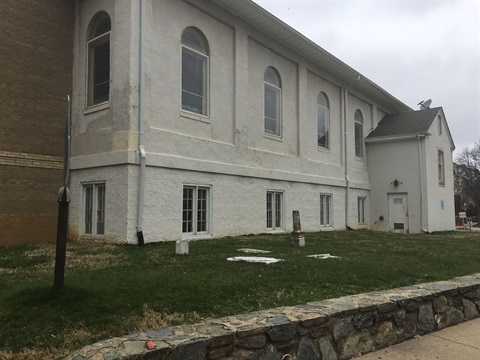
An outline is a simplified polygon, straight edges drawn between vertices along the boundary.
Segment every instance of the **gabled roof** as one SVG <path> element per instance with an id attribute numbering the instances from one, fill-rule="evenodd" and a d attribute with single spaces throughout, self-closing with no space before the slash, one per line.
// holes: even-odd
<path id="1" fill-rule="evenodd" d="M 415 111 L 399 113 L 400 114 L 391 114 L 385 115 L 378 125 L 366 138 L 369 139 L 383 137 L 395 137 L 407 135 L 414 135 L 427 134 L 430 127 L 441 109 L 441 107 L 435 107 L 437 108 L 426 109 Z"/>

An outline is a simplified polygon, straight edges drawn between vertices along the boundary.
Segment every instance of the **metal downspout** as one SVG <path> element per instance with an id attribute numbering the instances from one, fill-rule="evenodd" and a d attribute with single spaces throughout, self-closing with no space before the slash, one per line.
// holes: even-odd
<path id="1" fill-rule="evenodd" d="M 139 122 L 138 126 L 139 130 L 139 147 L 138 149 L 140 157 L 140 167 L 139 180 L 138 199 L 137 222 L 137 230 L 138 246 L 144 246 L 143 223 L 144 198 L 145 184 L 145 164 L 146 156 L 144 140 L 144 46 L 145 28 L 144 24 L 145 12 L 145 5 L 144 0 L 140 0 L 140 27 L 139 50 L 139 104 L 138 108 L 139 114 Z"/>
<path id="2" fill-rule="evenodd" d="M 349 226 L 348 213 L 349 199 L 350 181 L 348 169 L 348 141 L 347 120 L 348 98 L 348 89 L 360 80 L 361 76 L 357 74 L 357 79 L 353 82 L 348 85 L 344 90 L 344 110 L 343 114 L 344 116 L 344 154 L 345 158 L 344 162 L 345 170 L 345 180 L 346 184 L 345 203 L 345 226 L 347 230 L 351 230 L 351 227 Z"/>
<path id="3" fill-rule="evenodd" d="M 423 180 L 423 168 L 422 164 L 421 145 L 421 141 L 422 137 L 421 135 L 417 135 L 418 147 L 419 160 L 420 180 L 420 211 L 421 209 L 420 216 L 420 223 L 422 231 L 427 232 L 428 232 L 428 230 L 424 228 L 424 222 L 423 224 L 424 215 L 423 198 L 424 200 L 423 191 L 424 193 Z"/>
<path id="4" fill-rule="evenodd" d="M 343 103 L 344 107 L 343 111 L 344 119 L 344 168 L 345 166 L 344 173 L 346 186 L 345 191 L 345 226 L 347 230 L 349 227 L 348 213 L 349 197 L 349 189 L 350 185 L 349 184 L 350 180 L 348 176 L 348 153 L 347 118 L 347 96 L 348 88 L 344 88 L 344 99 Z"/>

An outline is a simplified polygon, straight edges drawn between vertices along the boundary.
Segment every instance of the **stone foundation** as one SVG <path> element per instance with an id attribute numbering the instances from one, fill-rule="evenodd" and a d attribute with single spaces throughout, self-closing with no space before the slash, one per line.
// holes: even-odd
<path id="1" fill-rule="evenodd" d="M 198 324 L 177 326 L 106 340 L 86 347 L 65 359 L 72 360 L 82 360 L 86 359 L 111 360 L 123 359 L 192 360 L 214 359 L 227 360 L 279 360 L 283 359 L 312 360 L 327 360 L 348 359 L 421 335 L 478 317 L 480 308 L 480 273 L 446 281 L 427 283 L 383 291 L 377 291 L 299 305 L 278 308 L 241 315 L 209 320 Z M 144 343 L 148 340 L 157 343 L 157 349 L 148 351 Z"/>

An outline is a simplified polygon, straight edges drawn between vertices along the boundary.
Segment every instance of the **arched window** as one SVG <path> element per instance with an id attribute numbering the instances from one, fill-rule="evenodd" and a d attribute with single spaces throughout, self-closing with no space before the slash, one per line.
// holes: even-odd
<path id="1" fill-rule="evenodd" d="M 110 81 L 110 48 L 111 20 L 107 13 L 102 11 L 94 16 L 89 24 L 87 48 L 87 107 L 107 102 L 109 101 Z"/>
<path id="2" fill-rule="evenodd" d="M 181 37 L 182 53 L 182 65 L 181 84 L 182 88 L 181 97 L 181 104 L 183 110 L 207 116 L 208 114 L 208 71 L 209 53 L 208 44 L 202 33 L 198 30 L 192 27 L 188 27 L 183 32 Z"/>
<path id="3" fill-rule="evenodd" d="M 317 98 L 317 145 L 325 148 L 329 148 L 329 128 L 330 116 L 329 103 L 328 98 L 324 92 L 320 92 Z"/>
<path id="4" fill-rule="evenodd" d="M 355 132 L 355 156 L 359 157 L 363 157 L 363 127 L 364 121 L 363 116 L 360 110 L 356 110 L 354 117 L 354 122 L 355 122 L 354 126 Z"/>
<path id="5" fill-rule="evenodd" d="M 268 67 L 265 72 L 264 77 L 264 129 L 265 133 L 281 136 L 281 81 L 278 72 L 272 67 Z"/>

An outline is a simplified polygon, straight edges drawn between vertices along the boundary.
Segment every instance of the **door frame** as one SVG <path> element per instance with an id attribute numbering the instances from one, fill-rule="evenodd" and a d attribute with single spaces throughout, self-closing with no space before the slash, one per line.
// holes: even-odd
<path id="1" fill-rule="evenodd" d="M 387 193 L 388 218 L 388 224 L 390 232 L 401 233 L 409 233 L 409 222 L 408 199 L 408 192 L 403 192 L 401 193 Z M 392 208 L 393 202 L 395 198 L 402 198 L 404 217 L 404 223 L 394 223 Z"/>

